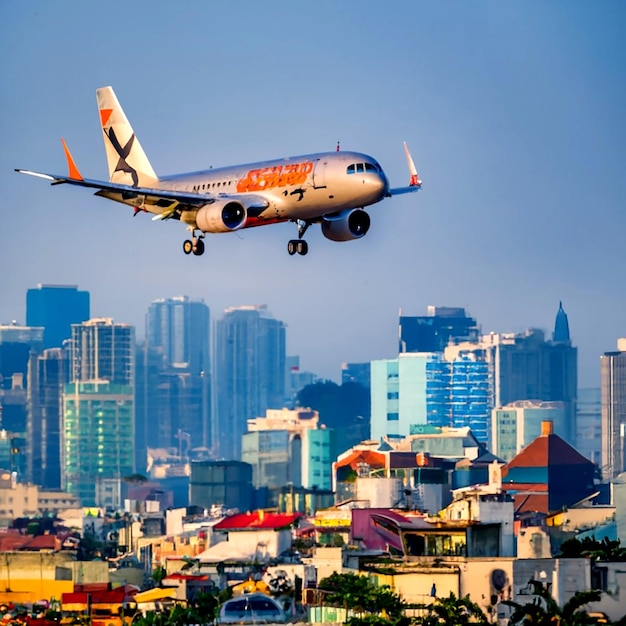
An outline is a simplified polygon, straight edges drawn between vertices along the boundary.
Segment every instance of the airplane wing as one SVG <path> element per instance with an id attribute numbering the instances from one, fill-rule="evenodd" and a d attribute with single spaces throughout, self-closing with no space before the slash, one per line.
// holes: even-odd
<path id="1" fill-rule="evenodd" d="M 185 211 L 193 210 L 226 198 L 239 198 L 239 194 L 223 194 L 215 195 L 146 187 L 137 187 L 91 179 L 79 178 L 75 177 L 77 170 L 69 176 L 54 175 L 16 168 L 16 172 L 50 180 L 52 185 L 67 184 L 96 189 L 95 195 L 123 203 L 135 208 L 136 212 L 140 209 L 155 214 L 152 220 L 180 219 L 180 214 Z M 245 194 L 245 201 L 248 217 L 253 218 L 259 217 L 269 205 L 268 201 L 263 197 L 252 194 Z"/>
<path id="2" fill-rule="evenodd" d="M 212 195 L 195 193 L 157 188 L 143 188 L 91 179 L 77 178 L 69 176 L 53 175 L 20 169 L 16 169 L 17 172 L 50 180 L 52 185 L 63 184 L 68 184 L 97 189 L 94 194 L 134 206 L 141 205 L 150 205 L 145 207 L 148 211 L 153 207 L 151 212 L 160 213 L 162 209 L 166 209 L 175 203 L 188 206 L 190 208 L 196 208 L 216 201 L 216 197 Z"/>

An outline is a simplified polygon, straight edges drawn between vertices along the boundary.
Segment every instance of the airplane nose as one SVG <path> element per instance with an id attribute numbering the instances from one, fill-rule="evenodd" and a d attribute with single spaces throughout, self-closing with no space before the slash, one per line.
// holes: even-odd
<path id="1" fill-rule="evenodd" d="M 381 171 L 372 183 L 378 193 L 379 192 L 381 195 L 381 197 L 387 195 L 389 188 L 389 184 L 386 176 L 382 170 Z"/>

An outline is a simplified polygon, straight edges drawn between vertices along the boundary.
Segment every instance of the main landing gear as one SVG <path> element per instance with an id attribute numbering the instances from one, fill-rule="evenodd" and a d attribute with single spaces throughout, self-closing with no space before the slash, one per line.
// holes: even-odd
<path id="1" fill-rule="evenodd" d="M 195 231 L 192 231 L 192 240 L 185 240 L 183 243 L 183 250 L 186 255 L 188 255 L 192 253 L 197 256 L 201 256 L 205 250 L 205 246 L 202 237 L 202 235 L 199 237 L 195 235 Z"/>
<path id="2" fill-rule="evenodd" d="M 302 239 L 311 222 L 304 220 L 295 220 L 298 226 L 298 239 L 293 239 L 288 242 L 288 253 L 292 256 L 297 253 L 303 256 L 308 253 L 308 243 Z"/>

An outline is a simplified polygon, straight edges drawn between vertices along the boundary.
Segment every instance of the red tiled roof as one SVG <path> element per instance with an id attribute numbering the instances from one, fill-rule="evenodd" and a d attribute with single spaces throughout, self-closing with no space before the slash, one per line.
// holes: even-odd
<path id="1" fill-rule="evenodd" d="M 61 543 L 59 539 L 56 535 L 41 535 L 39 536 L 31 537 L 29 541 L 23 545 L 21 549 L 30 551 L 49 550 L 59 551 L 61 547 Z"/>
<path id="2" fill-rule="evenodd" d="M 303 516 L 299 513 L 286 514 L 282 513 L 269 513 L 261 511 L 256 511 L 252 513 L 238 514 L 225 518 L 213 526 L 213 530 L 246 530 L 269 529 L 276 530 L 290 526 L 296 520 Z"/>
<path id="3" fill-rule="evenodd" d="M 556 434 L 539 436 L 526 447 L 519 452 L 505 467 L 546 467 L 550 465 L 591 465 L 592 463 Z"/>

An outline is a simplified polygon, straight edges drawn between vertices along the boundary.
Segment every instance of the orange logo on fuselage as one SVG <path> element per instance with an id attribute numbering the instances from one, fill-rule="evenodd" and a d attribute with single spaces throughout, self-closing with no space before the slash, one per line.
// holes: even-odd
<path id="1" fill-rule="evenodd" d="M 268 167 L 249 171 L 244 178 L 239 179 L 237 186 L 237 192 L 253 192 L 266 190 L 278 187 L 283 187 L 291 185 L 299 185 L 304 183 L 308 175 L 313 169 L 313 162 L 302 162 L 304 163 L 291 164 L 280 166 Z"/>

